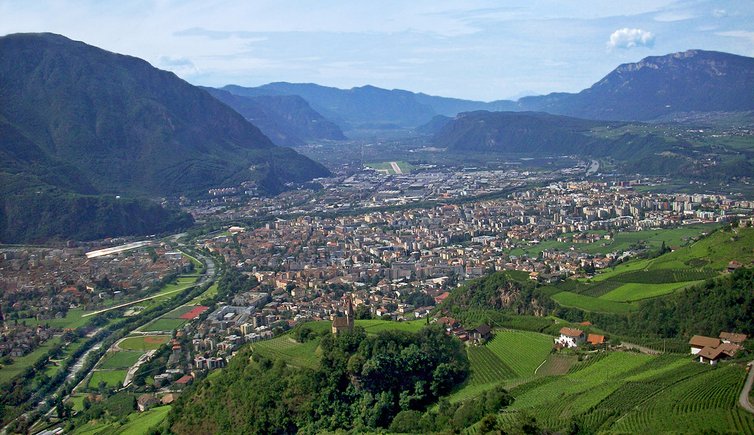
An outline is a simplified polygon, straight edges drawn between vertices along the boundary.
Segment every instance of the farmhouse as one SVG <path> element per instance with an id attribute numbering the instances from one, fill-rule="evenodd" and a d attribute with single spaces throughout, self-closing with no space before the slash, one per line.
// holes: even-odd
<path id="1" fill-rule="evenodd" d="M 480 341 L 488 339 L 491 335 L 491 329 L 487 324 L 482 324 L 472 331 L 470 331 L 470 338 L 476 341 Z"/>
<path id="2" fill-rule="evenodd" d="M 579 329 L 566 327 L 562 327 L 560 331 L 560 336 L 556 340 L 556 344 L 566 347 L 573 348 L 584 342 L 584 332 Z"/>
<path id="3" fill-rule="evenodd" d="M 700 351 L 706 347 L 717 348 L 720 344 L 720 340 L 716 338 L 708 337 L 699 335 L 695 335 L 690 339 L 689 344 L 691 348 L 690 351 L 692 355 L 697 355 Z"/>
<path id="4" fill-rule="evenodd" d="M 742 348 L 741 344 L 746 340 L 747 336 L 743 334 L 724 332 L 720 332 L 720 339 L 703 336 L 693 336 L 689 343 L 691 347 L 691 354 L 697 356 L 700 363 L 713 365 L 717 364 L 719 360 L 734 357 L 737 353 Z"/>

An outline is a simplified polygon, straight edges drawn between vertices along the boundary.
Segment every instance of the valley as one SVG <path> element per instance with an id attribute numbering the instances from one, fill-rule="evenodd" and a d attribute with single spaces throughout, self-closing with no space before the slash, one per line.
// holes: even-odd
<path id="1" fill-rule="evenodd" d="M 367 85 L 346 89 L 309 83 L 274 82 L 259 86 L 196 86 L 137 57 L 118 54 L 50 32 L 0 35 L 0 305 L 0 414 L 2 433 L 79 434 L 336 433 L 754 433 L 747 375 L 754 362 L 754 149 L 754 58 L 714 51 L 692 49 L 621 64 L 586 89 L 509 100 L 477 101 Z"/>

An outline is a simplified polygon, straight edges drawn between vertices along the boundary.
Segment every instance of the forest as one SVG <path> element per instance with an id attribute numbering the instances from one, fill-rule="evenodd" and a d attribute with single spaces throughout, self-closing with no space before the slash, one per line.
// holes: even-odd
<path id="1" fill-rule="evenodd" d="M 466 379 L 469 373 L 469 364 L 463 345 L 438 327 L 427 327 L 416 333 L 387 331 L 368 336 L 361 327 L 336 336 L 326 332 L 318 337 L 305 334 L 309 339 L 319 339 L 320 366 L 315 370 L 292 366 L 279 359 L 270 360 L 257 354 L 249 347 L 240 352 L 219 376 L 209 378 L 179 400 L 169 415 L 168 425 L 174 433 L 252 433 L 291 432 L 312 433 L 340 430 L 372 431 L 381 428 L 389 428 L 392 424 L 405 425 L 409 415 L 423 415 L 428 408 Z M 502 392 L 488 401 L 497 403 L 495 411 L 509 402 L 506 393 Z M 467 411 L 471 417 L 458 416 L 459 425 L 484 416 Z M 424 420 L 434 426 L 431 411 Z M 439 421 L 437 425 L 448 425 L 450 421 Z"/>

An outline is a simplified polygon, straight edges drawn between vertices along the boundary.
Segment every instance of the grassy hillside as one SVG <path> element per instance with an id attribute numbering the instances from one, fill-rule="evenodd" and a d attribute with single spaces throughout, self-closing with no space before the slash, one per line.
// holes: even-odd
<path id="1" fill-rule="evenodd" d="M 562 306 L 573 307 L 593 312 L 624 314 L 639 309 L 634 302 L 666 295 L 700 284 L 721 274 L 733 259 L 743 264 L 750 264 L 754 259 L 754 229 L 750 228 L 721 229 L 694 243 L 653 259 L 638 259 L 627 262 L 597 275 L 593 279 L 576 282 L 570 281 L 548 289 L 548 294 Z"/>

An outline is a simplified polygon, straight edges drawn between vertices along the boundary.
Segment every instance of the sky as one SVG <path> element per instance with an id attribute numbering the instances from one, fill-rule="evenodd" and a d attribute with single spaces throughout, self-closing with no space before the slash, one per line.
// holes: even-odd
<path id="1" fill-rule="evenodd" d="M 462 1 L 440 0 L 319 0 L 301 1 L 279 0 L 198 0 L 194 1 L 142 0 L 88 1 L 0 0 L 0 35 L 21 32 L 55 32 L 111 51 L 141 57 L 156 67 L 171 71 L 192 84 L 217 87 L 229 84 L 256 86 L 275 81 L 302 82 L 345 88 L 368 84 L 389 89 L 403 89 L 435 95 L 487 101 L 558 92 L 577 92 L 592 85 L 622 63 L 636 62 L 645 57 L 695 49 L 716 50 L 754 57 L 754 0 L 641 0 L 619 1 L 589 0 Z"/>

